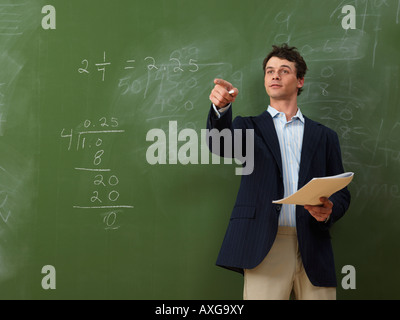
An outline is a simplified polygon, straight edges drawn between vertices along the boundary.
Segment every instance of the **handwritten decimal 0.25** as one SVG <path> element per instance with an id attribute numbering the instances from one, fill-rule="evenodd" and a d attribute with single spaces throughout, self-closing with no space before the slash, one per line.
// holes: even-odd
<path id="1" fill-rule="evenodd" d="M 118 127 L 119 123 L 118 124 L 118 119 L 114 117 L 109 118 L 109 119 L 105 117 L 101 117 L 98 121 L 99 125 L 102 127 L 114 127 L 112 128 Z M 92 122 L 92 121 L 88 119 L 87 118 L 84 122 L 84 126 L 85 128 L 94 127 L 97 125 L 93 123 Z"/>

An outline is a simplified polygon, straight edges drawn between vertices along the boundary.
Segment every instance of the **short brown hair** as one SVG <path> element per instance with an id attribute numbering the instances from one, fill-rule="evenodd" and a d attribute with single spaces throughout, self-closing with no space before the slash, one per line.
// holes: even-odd
<path id="1" fill-rule="evenodd" d="M 304 78 L 308 68 L 307 67 L 306 63 L 298 51 L 296 47 L 290 47 L 286 44 L 280 46 L 272 45 L 273 49 L 263 61 L 263 69 L 265 73 L 266 66 L 268 62 L 272 57 L 276 57 L 290 61 L 295 63 L 297 74 L 297 78 L 300 79 Z M 303 89 L 299 88 L 297 95 L 300 95 Z"/>

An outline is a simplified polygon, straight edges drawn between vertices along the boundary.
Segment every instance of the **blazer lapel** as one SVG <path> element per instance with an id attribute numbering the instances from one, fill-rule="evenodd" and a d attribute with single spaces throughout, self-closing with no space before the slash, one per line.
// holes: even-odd
<path id="1" fill-rule="evenodd" d="M 260 130 L 260 134 L 273 155 L 276 161 L 280 171 L 281 176 L 282 174 L 282 162 L 279 143 L 278 137 L 275 128 L 272 118 L 268 111 L 264 111 L 262 114 L 254 118 L 255 128 Z"/>
<path id="2" fill-rule="evenodd" d="M 322 126 L 315 122 L 304 116 L 305 121 L 302 148 L 301 156 L 299 173 L 298 188 L 300 189 L 306 182 L 307 173 L 308 173 L 314 153 L 315 153 L 322 135 Z"/>

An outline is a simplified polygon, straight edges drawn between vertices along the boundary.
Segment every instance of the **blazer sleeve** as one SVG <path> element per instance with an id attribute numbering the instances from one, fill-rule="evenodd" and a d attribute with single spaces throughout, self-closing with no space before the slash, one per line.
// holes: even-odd
<path id="1" fill-rule="evenodd" d="M 211 106 L 207 120 L 207 129 L 210 130 L 215 129 L 219 130 L 228 129 L 232 130 L 232 104 L 219 118 L 215 113 L 215 111 L 212 105 Z"/>
<path id="2" fill-rule="evenodd" d="M 329 144 L 327 154 L 327 175 L 334 175 L 339 174 L 344 172 L 342 161 L 340 145 L 339 140 L 337 134 L 333 130 L 329 130 L 329 137 L 327 140 Z M 338 220 L 343 216 L 349 207 L 351 198 L 350 192 L 348 191 L 347 186 L 332 195 L 329 199 L 333 204 L 332 213 L 330 217 L 326 223 L 324 222 L 320 223 L 326 228 L 329 228 Z"/>
<path id="3" fill-rule="evenodd" d="M 246 145 L 247 139 L 246 134 L 246 129 L 251 129 L 249 125 L 242 116 L 238 116 L 233 120 L 232 110 L 233 106 L 232 105 L 218 117 L 215 113 L 215 109 L 211 106 L 207 120 L 207 137 L 206 139 L 209 150 L 215 154 L 222 157 L 233 158 L 236 153 L 234 152 L 236 148 L 240 148 L 240 151 L 247 150 Z"/>

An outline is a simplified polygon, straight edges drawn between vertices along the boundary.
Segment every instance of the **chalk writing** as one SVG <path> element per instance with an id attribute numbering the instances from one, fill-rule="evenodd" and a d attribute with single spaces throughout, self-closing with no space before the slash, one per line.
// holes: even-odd
<path id="1" fill-rule="evenodd" d="M 103 61 L 99 63 L 96 63 L 97 69 L 98 71 L 102 71 L 102 81 L 106 80 L 105 79 L 105 75 L 106 67 L 107 66 L 112 64 L 110 62 L 106 62 L 106 54 L 104 51 L 103 56 Z"/>
<path id="2" fill-rule="evenodd" d="M 142 57 L 140 60 L 131 58 L 125 60 L 124 70 L 132 70 L 136 69 L 141 68 L 141 70 L 154 71 L 160 70 L 163 72 L 167 71 L 168 74 L 173 73 L 187 72 L 194 73 L 199 71 L 199 65 L 197 59 L 190 58 L 186 59 L 182 58 L 178 51 L 174 51 L 169 58 L 168 63 L 159 64 L 155 57 L 151 56 Z M 106 67 L 110 66 L 111 62 L 106 58 L 106 52 L 103 52 L 103 60 L 94 64 L 98 71 L 102 72 L 101 80 L 105 82 L 105 75 Z M 80 74 L 90 74 L 92 70 L 91 64 L 87 58 L 81 60 L 80 64 L 81 66 L 77 69 Z M 126 94 L 126 82 L 121 86 L 125 88 L 125 90 L 122 94 Z M 162 77 L 161 73 L 158 77 Z"/>
<path id="3" fill-rule="evenodd" d="M 353 195 L 355 197 L 363 196 L 366 197 L 375 199 L 376 198 L 381 198 L 384 196 L 393 198 L 400 199 L 400 188 L 398 184 L 380 183 L 368 183 L 361 184 L 355 183 L 354 186 L 355 191 Z"/>
<path id="4" fill-rule="evenodd" d="M 22 26 L 21 21 L 22 23 L 22 9 L 27 4 L 21 3 L 17 3 L 11 4 L 0 4 L 0 36 L 5 36 L 9 37 L 20 36 L 23 34 Z"/>
<path id="5" fill-rule="evenodd" d="M 117 95 L 122 98 L 135 99 L 135 111 L 141 111 L 147 122 L 161 122 L 157 120 L 175 120 L 196 113 L 196 102 L 199 97 L 203 97 L 207 89 L 200 85 L 205 75 L 212 72 L 212 77 L 228 77 L 240 91 L 243 84 L 243 75 L 241 71 L 235 71 L 230 63 L 217 61 L 202 61 L 198 48 L 194 46 L 185 46 L 160 56 L 149 53 L 138 53 L 134 51 L 109 59 L 107 54 L 103 51 L 103 59 L 101 63 L 97 63 L 94 56 L 84 57 L 77 64 L 77 70 L 81 77 L 85 78 L 101 70 L 101 77 L 92 77 L 93 81 L 101 82 L 114 81 L 111 85 L 116 85 Z M 74 147 L 78 149 L 86 146 L 85 133 L 73 132 L 64 130 L 61 135 L 69 139 L 69 148 Z M 120 71 L 120 75 L 115 83 L 115 78 L 109 80 L 107 70 Z M 182 122 L 184 127 L 197 130 L 196 121 Z M 285 16 L 277 17 L 278 21 L 285 20 Z M 157 126 L 163 128 L 163 124 L 158 123 Z"/>
<path id="6" fill-rule="evenodd" d="M 360 0 L 350 2 L 341 0 L 330 14 L 334 27 L 327 25 L 313 32 L 312 36 L 305 34 L 297 34 L 299 50 L 309 65 L 309 70 L 302 95 L 299 98 L 299 103 L 307 113 L 334 130 L 340 139 L 343 162 L 345 170 L 357 172 L 359 181 L 354 184 L 354 197 L 370 197 L 377 194 L 393 198 L 399 198 L 399 184 L 391 183 L 387 180 L 375 181 L 389 168 L 397 168 L 400 163 L 399 133 L 400 125 L 396 119 L 397 113 L 387 119 L 386 104 L 397 91 L 399 84 L 397 65 L 389 66 L 383 70 L 374 70 L 380 58 L 382 35 L 389 20 L 398 22 L 400 1 L 392 2 L 381 0 Z M 290 12 L 281 11 L 274 18 L 275 24 L 271 32 L 275 35 L 270 39 L 279 40 L 292 40 L 293 24 Z M 378 98 L 376 88 L 367 88 L 360 74 L 360 70 L 366 71 L 369 67 L 368 73 L 380 77 L 387 86 Z M 383 13 L 389 6 L 393 11 L 383 19 Z M 375 108 L 382 110 L 382 114 L 372 114 Z M 366 122 L 364 117 L 371 113 L 371 121 Z M 341 10 L 348 4 L 347 12 Z"/>
<path id="7" fill-rule="evenodd" d="M 104 157 L 107 151 L 105 141 L 109 135 L 117 135 L 125 133 L 125 130 L 119 129 L 119 122 L 118 118 L 112 117 L 103 117 L 93 120 L 87 119 L 75 129 L 69 129 L 63 128 L 59 136 L 67 141 L 66 147 L 67 151 L 83 152 L 89 150 L 92 152 L 92 160 L 85 166 L 75 166 L 74 170 L 82 174 L 86 172 L 87 175 L 92 174 L 92 188 L 88 188 L 89 192 L 86 203 L 72 205 L 73 209 L 89 209 L 93 210 L 100 209 L 102 213 L 105 230 L 115 230 L 120 227 L 117 223 L 118 214 L 122 213 L 124 209 L 131 209 L 135 206 L 128 204 L 120 203 L 120 191 L 119 189 L 120 177 L 112 172 L 112 168 L 107 167 Z"/>
<path id="8" fill-rule="evenodd" d="M 0 191 L 0 218 L 1 218 L 3 222 L 7 222 L 8 219 L 12 211 L 7 208 L 8 194 L 4 191 Z"/>
<path id="9" fill-rule="evenodd" d="M 5 107 L 5 98 L 4 87 L 5 83 L 0 83 L 0 136 L 3 136 L 4 132 L 3 127 L 3 125 L 6 121 L 3 110 Z"/>

